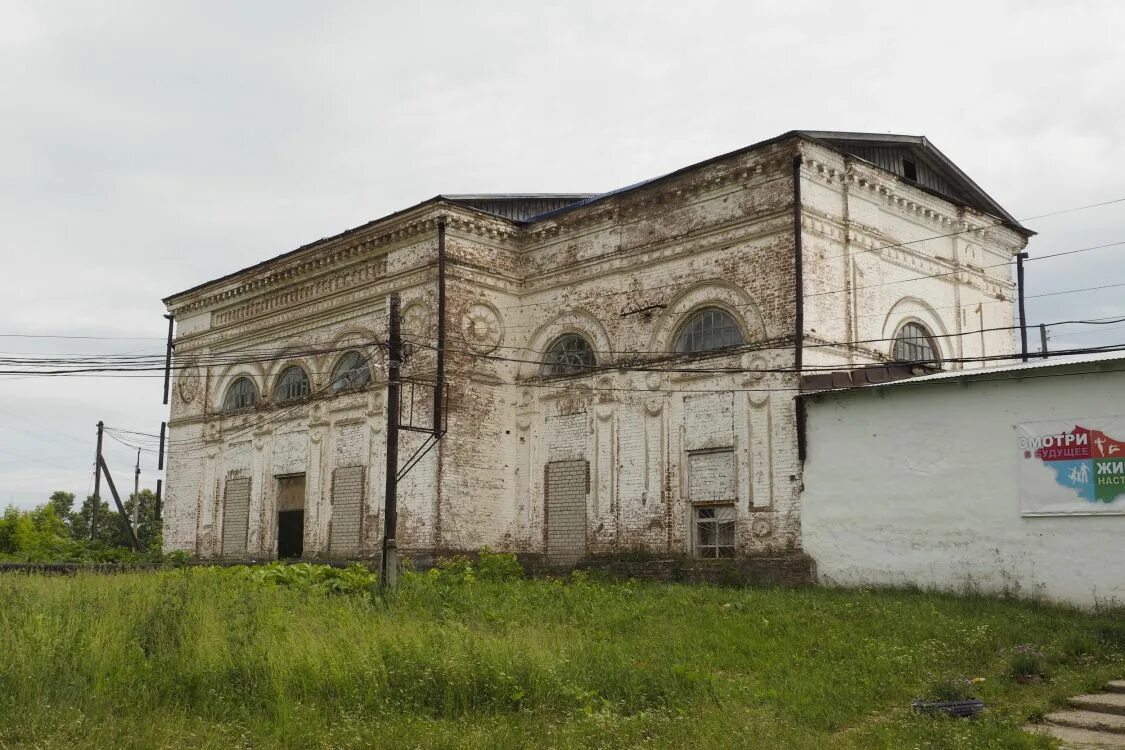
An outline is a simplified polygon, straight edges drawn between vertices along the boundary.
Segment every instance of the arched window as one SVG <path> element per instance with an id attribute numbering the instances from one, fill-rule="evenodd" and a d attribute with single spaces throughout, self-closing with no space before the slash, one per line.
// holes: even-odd
<path id="1" fill-rule="evenodd" d="M 255 406 L 258 401 L 258 391 L 251 379 L 247 377 L 238 377 L 228 388 L 223 403 L 223 411 L 235 411 L 249 408 Z"/>
<path id="2" fill-rule="evenodd" d="M 588 341 L 582 335 L 570 333 L 562 336 L 555 340 L 548 350 L 544 357 L 541 372 L 542 376 L 556 376 L 577 374 L 590 371 L 596 363 L 594 353 Z"/>
<path id="3" fill-rule="evenodd" d="M 275 396 L 275 400 L 279 403 L 294 401 L 307 397 L 311 389 L 308 376 L 300 366 L 292 365 L 284 370 L 278 379 Z"/>
<path id="4" fill-rule="evenodd" d="M 718 308 L 705 308 L 695 313 L 681 328 L 676 340 L 676 353 L 695 353 L 741 345 L 746 342 L 739 323 L 728 313 Z"/>
<path id="5" fill-rule="evenodd" d="M 370 367 L 365 356 L 357 351 L 349 351 L 338 362 L 332 373 L 331 387 L 333 391 L 338 391 L 361 387 L 370 383 L 372 379 Z"/>
<path id="6" fill-rule="evenodd" d="M 925 326 L 915 322 L 908 322 L 900 328 L 893 341 L 892 355 L 895 360 L 909 362 L 931 363 L 935 365 L 940 363 L 938 352 L 931 333 Z"/>

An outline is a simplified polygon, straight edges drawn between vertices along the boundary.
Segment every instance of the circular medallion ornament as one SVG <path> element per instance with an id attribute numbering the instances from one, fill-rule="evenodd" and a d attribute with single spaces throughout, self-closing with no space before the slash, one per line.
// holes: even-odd
<path id="1" fill-rule="evenodd" d="M 772 525 L 766 518 L 757 518 L 752 524 L 752 532 L 756 538 L 763 538 L 769 536 L 772 532 Z"/>
<path id="2" fill-rule="evenodd" d="M 183 403 L 188 404 L 192 402 L 199 392 L 200 384 L 200 375 L 198 367 L 192 363 L 182 369 L 177 380 L 177 387 L 180 398 Z"/>
<path id="3" fill-rule="evenodd" d="M 503 338 L 503 327 L 498 313 L 490 306 L 478 302 L 470 308 L 462 320 L 462 333 L 469 346 L 474 352 L 482 354 L 491 353 L 499 346 Z"/>
<path id="4" fill-rule="evenodd" d="M 419 338 L 433 335 L 430 310 L 426 304 L 421 302 L 408 304 L 402 314 L 402 332 L 408 338 Z"/>

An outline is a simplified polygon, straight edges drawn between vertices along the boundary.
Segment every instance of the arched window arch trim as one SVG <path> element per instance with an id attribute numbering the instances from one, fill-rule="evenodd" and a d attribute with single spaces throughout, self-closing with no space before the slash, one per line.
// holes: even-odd
<path id="1" fill-rule="evenodd" d="M 671 301 L 654 326 L 650 338 L 649 351 L 674 353 L 680 332 L 687 321 L 698 312 L 709 307 L 718 308 L 730 315 L 739 325 L 745 342 L 749 343 L 766 339 L 766 331 L 763 318 L 756 303 L 744 289 L 723 279 L 712 279 L 700 283 L 687 290 Z"/>
<path id="2" fill-rule="evenodd" d="M 604 361 L 607 352 L 613 351 L 614 347 L 603 325 L 593 314 L 582 308 L 573 308 L 563 312 L 541 325 L 530 338 L 519 368 L 518 380 L 526 380 L 541 376 L 543 360 L 549 349 L 558 339 L 567 334 L 576 334 L 582 336 L 591 346 L 597 361 Z"/>
<path id="3" fill-rule="evenodd" d="M 298 401 L 310 396 L 312 392 L 312 381 L 306 367 L 296 362 L 289 362 L 282 367 L 274 382 L 272 396 L 274 403 L 288 403 Z M 300 376 L 300 382 L 296 381 L 295 376 Z"/>
<path id="4" fill-rule="evenodd" d="M 224 390 L 220 410 L 225 413 L 238 412 L 252 409 L 260 404 L 260 391 L 257 384 L 252 376 L 246 374 L 242 374 L 234 377 Z"/>
<path id="5" fill-rule="evenodd" d="M 570 330 L 562 332 L 551 340 L 544 353 L 540 367 L 540 375 L 544 377 L 557 377 L 590 374 L 597 365 L 597 356 L 589 337 L 582 332 Z"/>
<path id="6" fill-rule="evenodd" d="M 890 343 L 889 352 L 891 359 L 898 362 L 906 362 L 930 365 L 940 368 L 943 358 L 941 348 L 931 327 L 925 322 L 915 317 L 907 317 L 899 322 Z M 909 331 L 910 336 L 903 337 Z"/>
<path id="7" fill-rule="evenodd" d="M 342 392 L 360 389 L 371 384 L 373 380 L 372 366 L 369 356 L 360 349 L 350 349 L 339 356 L 334 362 L 330 374 L 329 387 L 332 392 Z"/>
<path id="8" fill-rule="evenodd" d="M 745 345 L 748 341 L 746 331 L 737 314 L 722 304 L 706 303 L 696 306 L 682 315 L 673 337 L 672 350 L 676 355 L 689 355 L 729 349 Z"/>

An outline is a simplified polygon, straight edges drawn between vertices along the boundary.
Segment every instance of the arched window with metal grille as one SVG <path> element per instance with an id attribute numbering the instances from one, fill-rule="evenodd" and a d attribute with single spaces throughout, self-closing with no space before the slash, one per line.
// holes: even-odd
<path id="1" fill-rule="evenodd" d="M 340 358 L 332 372 L 331 387 L 333 391 L 339 391 L 362 387 L 370 383 L 372 379 L 371 370 L 366 357 L 360 351 L 349 351 Z"/>
<path id="2" fill-rule="evenodd" d="M 893 341 L 892 356 L 896 361 L 926 363 L 936 365 L 940 365 L 940 356 L 932 335 L 924 325 L 916 322 L 907 322 L 900 327 Z"/>
<path id="3" fill-rule="evenodd" d="M 680 353 L 697 353 L 745 344 L 745 338 L 741 327 L 732 315 L 721 309 L 711 307 L 697 311 L 682 325 L 676 339 L 675 352 Z"/>
<path id="4" fill-rule="evenodd" d="M 590 372 L 597 362 L 592 348 L 588 340 L 579 334 L 573 333 L 568 333 L 556 339 L 548 349 L 543 359 L 541 370 L 541 375 L 548 377 L 578 374 Z"/>
<path id="5" fill-rule="evenodd" d="M 223 402 L 223 411 L 236 411 L 251 408 L 258 403 L 258 389 L 249 377 L 238 377 L 227 389 Z"/>
<path id="6" fill-rule="evenodd" d="M 281 403 L 296 401 L 308 396 L 310 392 L 310 381 L 304 369 L 297 365 L 293 365 L 286 368 L 279 377 L 276 388 L 275 397 L 276 402 Z"/>

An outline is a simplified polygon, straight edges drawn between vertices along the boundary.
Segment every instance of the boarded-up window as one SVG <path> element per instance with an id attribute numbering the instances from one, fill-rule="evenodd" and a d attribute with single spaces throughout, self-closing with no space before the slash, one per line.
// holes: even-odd
<path id="1" fill-rule="evenodd" d="M 332 482 L 332 510 L 329 540 L 329 553 L 337 558 L 358 555 L 361 535 L 361 522 L 364 492 L 364 466 L 349 466 L 335 469 Z"/>
<path id="2" fill-rule="evenodd" d="M 691 503 L 733 502 L 737 497 L 734 454 L 733 450 L 692 452 L 688 458 L 688 493 Z"/>
<path id="3" fill-rule="evenodd" d="M 553 461 L 547 465 L 546 477 L 547 553 L 548 562 L 553 565 L 573 565 L 586 555 L 586 501 L 588 478 L 588 463 L 584 460 Z"/>
<path id="4" fill-rule="evenodd" d="M 222 522 L 222 555 L 228 557 L 246 557 L 247 541 L 250 494 L 250 478 L 231 478 L 226 481 Z"/>

